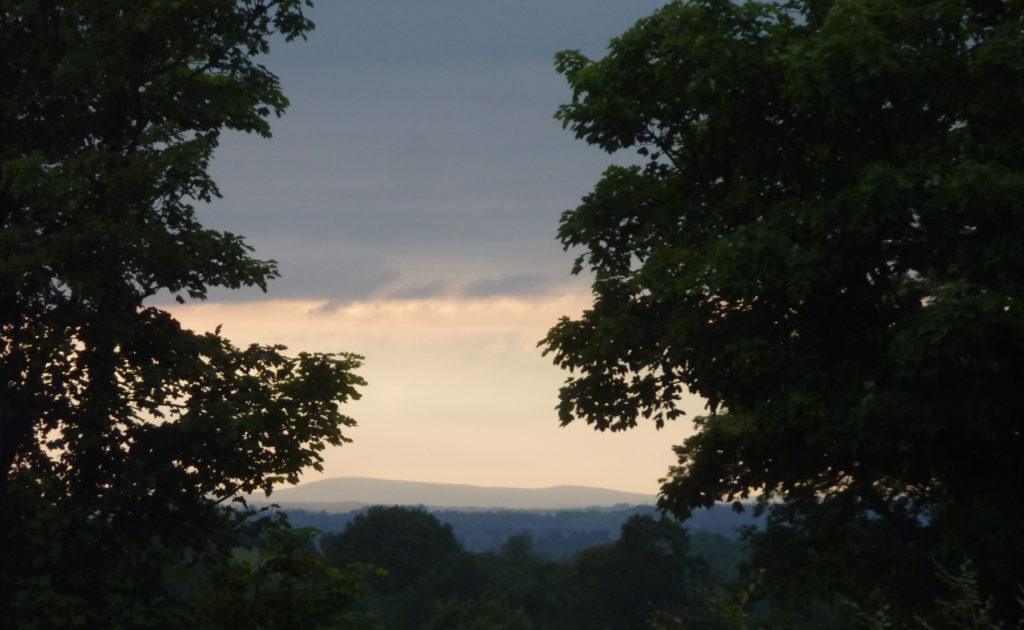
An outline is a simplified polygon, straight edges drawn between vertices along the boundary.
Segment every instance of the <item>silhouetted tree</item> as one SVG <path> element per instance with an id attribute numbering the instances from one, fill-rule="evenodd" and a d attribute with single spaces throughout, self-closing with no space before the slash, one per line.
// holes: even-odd
<path id="1" fill-rule="evenodd" d="M 394 592 L 405 588 L 428 572 L 463 552 L 449 525 L 444 524 L 424 509 L 396 506 L 373 506 L 354 518 L 341 533 L 323 535 L 321 548 L 326 561 L 339 568 L 351 563 L 369 564 L 386 570 L 388 574 L 377 587 L 381 592 Z"/>
<path id="2" fill-rule="evenodd" d="M 158 299 L 203 300 L 211 287 L 265 286 L 277 273 L 273 262 L 254 259 L 240 236 L 204 228 L 196 219 L 194 204 L 208 202 L 220 194 L 207 169 L 223 129 L 269 135 L 269 118 L 287 107 L 276 76 L 254 60 L 274 37 L 291 41 L 311 29 L 302 0 L 94 1 L 89 2 L 4 0 L 0 9 L 0 293 L 0 620 L 15 628 L 217 627 L 200 598 L 216 595 L 216 584 L 202 593 L 203 577 L 241 568 L 234 553 L 249 539 L 275 557 L 254 554 L 260 571 L 273 564 L 274 580 L 301 579 L 324 596 L 321 622 L 332 623 L 347 579 L 286 546 L 266 547 L 267 536 L 281 529 L 281 522 L 225 512 L 221 504 L 234 496 L 297 480 L 301 469 L 320 466 L 322 449 L 347 441 L 341 430 L 354 422 L 339 411 L 339 404 L 357 396 L 359 356 L 303 354 L 290 358 L 279 345 L 237 348 L 216 332 L 201 334 L 184 329 L 169 312 L 153 305 Z M 292 627 L 294 612 L 263 607 L 247 627 Z"/>
<path id="3" fill-rule="evenodd" d="M 559 235 L 566 248 L 582 247 L 573 272 L 592 271 L 595 303 L 578 318 L 559 321 L 543 342 L 557 364 L 573 372 L 561 391 L 560 422 L 580 419 L 602 430 L 624 430 L 647 418 L 659 426 L 683 414 L 677 403 L 687 390 L 708 400 L 708 414 L 696 419 L 696 432 L 676 449 L 679 460 L 663 487 L 663 505 L 683 517 L 692 509 L 756 494 L 774 513 L 767 533 L 751 538 L 779 596 L 799 583 L 863 600 L 902 584 L 914 592 L 892 604 L 907 614 L 926 611 L 938 584 L 928 558 L 955 567 L 963 556 L 976 559 L 980 582 L 1009 612 L 1016 584 L 1024 582 L 1024 466 L 1024 391 L 1017 382 L 1024 368 L 1024 211 L 1024 119 L 1019 115 L 1024 96 L 1024 19 L 1017 3 L 865 0 L 802 0 L 736 3 L 729 0 L 671 2 L 614 40 L 604 60 L 567 50 L 556 58 L 575 95 L 557 116 L 577 136 L 610 152 L 635 147 L 644 164 L 610 168 L 578 208 L 564 213 Z M 806 563 L 773 554 L 768 542 L 788 535 Z"/>
<path id="4" fill-rule="evenodd" d="M 620 538 L 615 543 L 588 548 L 580 552 L 571 563 L 563 577 L 562 591 L 565 599 L 562 622 L 567 627 L 597 630 L 606 629 L 622 630 L 649 628 L 649 623 L 658 611 L 681 608 L 688 604 L 706 567 L 704 562 L 690 554 L 687 531 L 676 521 L 665 517 L 658 519 L 645 515 L 638 515 L 630 518 L 622 527 Z"/>

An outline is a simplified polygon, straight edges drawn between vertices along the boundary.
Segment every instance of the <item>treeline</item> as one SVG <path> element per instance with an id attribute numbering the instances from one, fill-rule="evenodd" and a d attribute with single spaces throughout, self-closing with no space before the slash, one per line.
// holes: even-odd
<path id="1" fill-rule="evenodd" d="M 331 570 L 368 577 L 359 588 L 361 596 L 349 606 L 347 626 L 380 630 L 546 630 L 644 630 L 816 630 L 823 628 L 870 630 L 951 630 L 969 627 L 981 630 L 1000 630 L 993 601 L 982 594 L 983 585 L 974 566 L 934 567 L 934 575 L 943 588 L 934 599 L 934 619 L 896 620 L 885 603 L 876 606 L 854 601 L 822 587 L 820 575 L 808 572 L 805 581 L 780 583 L 763 567 L 788 560 L 806 566 L 805 555 L 788 545 L 779 545 L 774 558 L 766 558 L 764 548 L 750 544 L 775 531 L 770 521 L 766 527 L 747 526 L 729 535 L 698 528 L 647 508 L 603 511 L 566 511 L 566 520 L 626 515 L 612 540 L 558 555 L 542 552 L 529 530 L 507 536 L 497 548 L 475 551 L 463 545 L 453 525 L 440 519 L 457 514 L 487 522 L 509 517 L 506 527 L 546 515 L 514 512 L 429 512 L 423 507 L 376 506 L 344 516 L 348 519 L 343 529 L 321 533 L 317 545 L 306 546 Z M 297 513 L 293 517 L 324 517 L 316 513 Z"/>
<path id="2" fill-rule="evenodd" d="M 552 510 L 497 510 L 481 511 L 449 510 L 424 508 L 443 522 L 451 526 L 458 541 L 469 552 L 497 551 L 510 536 L 527 535 L 531 537 L 534 551 L 547 557 L 560 558 L 588 547 L 612 542 L 618 538 L 621 527 L 631 517 L 637 515 L 656 516 L 657 510 L 652 506 L 617 506 L 608 508 Z M 738 514 L 730 506 L 716 505 L 711 508 L 697 511 L 687 522 L 687 528 L 693 533 L 705 532 L 736 538 L 740 527 L 763 523 L 763 518 L 753 516 L 750 510 Z M 312 527 L 323 532 L 338 532 L 344 530 L 363 510 L 335 513 L 284 508 L 295 527 Z"/>
<path id="3" fill-rule="evenodd" d="M 647 629 L 658 619 L 687 618 L 694 628 L 723 628 L 703 602 L 726 588 L 742 555 L 739 541 L 717 533 L 703 531 L 692 534 L 677 521 L 646 510 L 635 510 L 622 524 L 614 539 L 556 558 L 539 551 L 531 534 L 510 535 L 496 550 L 472 552 L 459 542 L 453 527 L 422 508 L 375 506 L 354 516 L 343 531 L 323 534 L 319 545 L 325 561 L 336 568 L 350 568 L 354 564 L 374 566 L 382 570 L 371 579 L 363 607 L 386 630 L 479 628 L 504 629 Z"/>

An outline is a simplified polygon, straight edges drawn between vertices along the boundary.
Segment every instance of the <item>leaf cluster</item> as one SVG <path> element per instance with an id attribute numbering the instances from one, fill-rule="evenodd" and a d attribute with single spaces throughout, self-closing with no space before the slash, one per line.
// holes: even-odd
<path id="1" fill-rule="evenodd" d="M 579 207 L 563 213 L 559 239 L 578 254 L 573 272 L 593 274 L 594 303 L 579 318 L 561 320 L 540 344 L 570 374 L 560 394 L 560 422 L 582 420 L 601 430 L 622 430 L 649 418 L 659 426 L 682 415 L 680 400 L 689 391 L 706 399 L 709 413 L 695 419 L 696 433 L 676 449 L 679 460 L 663 486 L 663 505 L 682 515 L 697 507 L 754 495 L 791 504 L 794 531 L 803 535 L 816 522 L 799 514 L 830 513 L 810 539 L 842 546 L 854 524 L 879 522 L 914 554 L 936 553 L 949 563 L 960 553 L 980 558 L 1005 593 L 1019 577 L 1024 540 L 1004 525 L 1024 517 L 1020 494 L 1024 403 L 1016 378 L 1024 366 L 1022 186 L 1024 182 L 1024 129 L 1021 125 L 1024 24 L 1016 2 L 850 0 L 734 3 L 727 0 L 671 2 L 611 42 L 607 56 L 594 61 L 575 51 L 560 52 L 555 63 L 574 93 L 556 117 L 579 138 L 610 152 L 635 149 L 642 164 L 610 167 Z"/>
<path id="2" fill-rule="evenodd" d="M 0 231 L 0 509 L 6 517 L 0 562 L 0 616 L 17 627 L 182 627 L 196 610 L 197 597 L 177 595 L 166 575 L 176 567 L 226 572 L 245 582 L 250 574 L 230 558 L 254 513 L 222 508 L 233 496 L 297 481 L 300 470 L 320 467 L 322 449 L 349 441 L 343 431 L 354 424 L 339 405 L 359 397 L 361 356 L 345 353 L 285 354 L 282 345 L 237 347 L 219 334 L 189 331 L 156 304 L 173 297 L 179 302 L 204 299 L 210 287 L 265 286 L 276 274 L 275 262 L 255 259 L 240 236 L 203 227 L 194 207 L 220 196 L 208 168 L 223 129 L 270 136 L 269 121 L 288 106 L 276 76 L 256 60 L 276 40 L 302 38 L 313 26 L 304 14 L 305 0 L 149 0 L 142 2 L 1 0 L 0 9 Z M 281 571 L 301 583 L 308 577 L 297 565 Z"/>

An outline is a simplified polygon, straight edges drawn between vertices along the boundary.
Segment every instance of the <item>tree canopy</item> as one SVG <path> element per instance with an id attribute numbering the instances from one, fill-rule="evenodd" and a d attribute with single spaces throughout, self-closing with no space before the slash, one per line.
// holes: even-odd
<path id="1" fill-rule="evenodd" d="M 698 580 L 706 568 L 703 561 L 690 554 L 688 532 L 676 521 L 663 517 L 656 519 L 648 515 L 635 515 L 622 525 L 620 538 L 612 544 L 591 547 L 580 552 L 573 558 L 562 591 L 566 627 L 625 630 L 650 628 L 652 619 L 659 613 L 684 609 L 691 604 Z"/>
<path id="2" fill-rule="evenodd" d="M 160 304 L 162 299 L 203 300 L 211 287 L 265 286 L 277 274 L 274 262 L 255 259 L 240 236 L 203 228 L 194 208 L 220 195 L 207 170 L 223 129 L 270 136 L 269 120 L 288 106 L 275 75 L 255 61 L 272 43 L 303 37 L 312 27 L 301 0 L 61 1 L 2 0 L 0 8 L 0 200 L 0 510 L 4 515 L 0 561 L 0 615 L 15 627 L 179 627 L 203 618 L 192 587 L 236 561 L 231 549 L 262 536 L 220 506 L 239 493 L 271 490 L 277 482 L 296 481 L 301 469 L 320 466 L 322 449 L 347 441 L 342 429 L 353 424 L 338 405 L 358 396 L 360 357 L 349 354 L 284 354 L 281 346 L 236 347 L 217 332 L 198 333 L 185 329 Z"/>
<path id="3" fill-rule="evenodd" d="M 422 508 L 394 506 L 373 506 L 354 518 L 342 532 L 324 535 L 321 545 L 325 561 L 339 569 L 354 563 L 372 565 L 385 573 L 371 581 L 364 607 L 378 619 L 383 627 L 415 630 L 433 626 L 431 622 L 442 602 L 458 600 L 465 604 L 479 596 L 484 579 L 479 566 L 465 551 L 450 526 Z M 459 627 L 460 622 L 469 622 L 462 615 L 491 615 L 490 606 L 464 608 L 461 604 L 439 615 L 438 627 Z"/>
<path id="4" fill-rule="evenodd" d="M 975 558 L 986 586 L 1006 598 L 1022 580 L 1024 456 L 1024 392 L 1017 383 L 1024 364 L 1024 212 L 1024 118 L 1024 24 L 1019 3 L 933 0 L 795 0 L 780 3 L 699 0 L 670 3 L 611 42 L 607 56 L 595 61 L 574 50 L 560 53 L 556 62 L 574 94 L 556 115 L 576 136 L 609 152 L 635 148 L 641 164 L 610 167 L 578 208 L 563 213 L 559 236 L 566 248 L 580 248 L 573 271 L 593 273 L 594 304 L 578 318 L 561 320 L 542 342 L 557 364 L 572 371 L 560 393 L 560 422 L 582 420 L 601 430 L 624 430 L 647 418 L 659 426 L 682 415 L 679 399 L 687 390 L 707 399 L 707 414 L 694 419 L 697 431 L 676 449 L 679 459 L 663 486 L 662 505 L 680 514 L 717 501 L 757 497 L 774 507 L 772 535 L 789 534 L 809 564 L 775 562 L 781 576 L 825 563 L 816 584 L 848 594 L 884 590 L 914 567 L 956 566 L 963 557 Z M 845 578 L 825 559 L 844 557 Z"/>
<path id="5" fill-rule="evenodd" d="M 326 560 L 339 567 L 352 563 L 364 563 L 382 568 L 389 573 L 381 588 L 382 592 L 392 592 L 405 587 L 464 551 L 456 538 L 450 525 L 441 523 L 437 517 L 422 509 L 397 506 L 373 506 L 354 518 L 341 533 L 324 535 L 322 546 Z"/>

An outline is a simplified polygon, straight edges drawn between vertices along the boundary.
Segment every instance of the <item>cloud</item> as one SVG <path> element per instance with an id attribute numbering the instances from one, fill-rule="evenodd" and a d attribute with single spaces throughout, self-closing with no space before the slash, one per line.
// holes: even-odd
<path id="1" fill-rule="evenodd" d="M 479 337 L 520 339 L 523 347 L 533 354 L 537 340 L 563 315 L 578 316 L 589 304 L 589 295 L 578 292 L 527 297 L 458 297 L 419 299 L 376 299 L 340 303 L 323 300 L 274 300 L 259 302 L 217 302 L 164 306 L 186 324 L 199 331 L 211 330 L 220 324 L 224 324 L 224 334 L 238 343 L 282 343 L 298 350 L 325 351 L 319 344 L 325 338 L 441 339 L 446 343 L 466 339 L 472 346 Z"/>
<path id="2" fill-rule="evenodd" d="M 475 56 L 488 61 L 516 58 L 538 58 L 549 62 L 554 51 L 569 48 L 583 48 L 598 55 L 611 37 L 619 34 L 641 16 L 649 14 L 664 4 L 664 0 L 520 0 L 514 2 L 480 2 L 476 0 L 435 0 L 429 3 L 390 3 L 377 0 L 350 0 L 346 2 L 320 2 L 310 14 L 318 27 L 310 36 L 309 45 L 317 48 L 322 63 L 339 63 L 352 65 L 410 63 L 436 64 Z M 327 56 L 339 48 L 346 50 L 346 56 Z"/>
<path id="3" fill-rule="evenodd" d="M 471 283 L 463 289 L 463 295 L 472 297 L 514 296 L 533 295 L 544 293 L 552 284 L 548 277 L 542 274 L 530 273 L 523 273 L 496 277 L 490 277 L 482 278 Z"/>
<path id="4" fill-rule="evenodd" d="M 418 300 L 443 296 L 450 293 L 449 286 L 445 283 L 437 281 L 429 281 L 420 283 L 408 284 L 403 285 L 392 291 L 388 292 L 387 297 L 390 300 Z"/>
<path id="5" fill-rule="evenodd" d="M 208 302 L 244 303 L 263 300 L 300 299 L 320 299 L 329 304 L 345 304 L 377 296 L 400 277 L 400 272 L 393 268 L 375 268 L 370 260 L 345 260 L 345 256 L 329 251 L 318 251 L 314 247 L 306 251 L 293 251 L 278 261 L 281 277 L 270 281 L 266 293 L 255 287 L 236 289 L 214 288 L 209 291 Z M 257 254 L 261 259 L 274 257 L 260 255 L 275 248 L 257 246 Z"/>
<path id="6" fill-rule="evenodd" d="M 267 295 L 254 291 L 213 293 L 216 300 L 319 299 L 342 303 L 390 295 L 403 298 L 444 296 L 446 287 L 468 287 L 471 295 L 492 295 L 499 289 L 487 286 L 503 276 L 567 275 L 572 262 L 556 240 L 558 217 L 591 189 L 610 160 L 606 154 L 577 140 L 551 117 L 558 106 L 571 98 L 570 89 L 552 67 L 552 52 L 562 48 L 593 48 L 598 55 L 608 40 L 661 3 L 654 0 L 527 0 L 511 3 L 480 3 L 475 0 L 441 0 L 426 7 L 356 0 L 319 3 L 311 15 L 319 24 L 309 41 L 276 46 L 265 62 L 279 76 L 292 105 L 283 119 L 273 121 L 272 140 L 225 133 L 211 170 L 225 197 L 199 210 L 204 225 L 245 235 L 258 257 L 278 259 L 283 278 L 273 282 Z M 522 294 L 528 281 L 507 284 L 512 294 Z"/>

